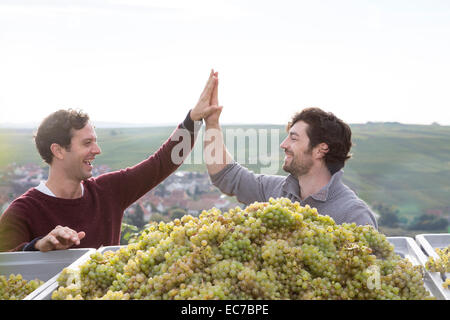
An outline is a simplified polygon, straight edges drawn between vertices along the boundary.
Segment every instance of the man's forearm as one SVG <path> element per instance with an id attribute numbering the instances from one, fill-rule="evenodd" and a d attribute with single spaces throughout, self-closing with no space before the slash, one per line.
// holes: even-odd
<path id="1" fill-rule="evenodd" d="M 211 123 L 206 123 L 204 139 L 204 157 L 209 175 L 213 175 L 219 172 L 225 168 L 229 164 L 233 162 L 233 158 L 226 148 L 223 137 L 222 129 L 218 123 L 210 124 Z"/>

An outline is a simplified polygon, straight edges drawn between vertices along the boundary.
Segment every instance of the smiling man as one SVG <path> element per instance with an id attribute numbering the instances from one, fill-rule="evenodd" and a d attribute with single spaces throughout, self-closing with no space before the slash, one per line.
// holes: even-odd
<path id="1" fill-rule="evenodd" d="M 288 135 L 280 146 L 285 152 L 283 168 L 290 175 L 284 176 L 256 174 L 234 161 L 226 148 L 218 119 L 222 109 L 218 108 L 205 119 L 206 129 L 216 133 L 208 135 L 215 138 L 204 139 L 205 160 L 212 183 L 224 193 L 236 197 L 242 203 L 248 205 L 256 201 L 261 202 L 266 202 L 271 198 L 285 197 L 298 202 L 303 206 L 308 205 L 316 208 L 320 214 L 329 215 L 337 224 L 348 223 L 355 223 L 359 225 L 370 225 L 377 228 L 377 222 L 373 213 L 364 201 L 357 197 L 355 193 L 342 182 L 343 168 L 346 161 L 350 158 L 351 138 L 351 130 L 349 126 L 333 114 L 324 111 L 318 108 L 308 108 L 294 115 L 287 127 Z"/>
<path id="2" fill-rule="evenodd" d="M 49 166 L 48 180 L 33 188 L 12 202 L 0 218 L 0 251 L 38 250 L 43 251 L 81 247 L 97 248 L 101 246 L 118 245 L 120 241 L 121 223 L 125 209 L 166 178 L 181 165 L 179 158 L 185 159 L 192 148 L 202 120 L 218 108 L 212 104 L 217 83 L 217 73 L 212 71 L 197 104 L 188 114 L 183 122 L 179 124 L 167 141 L 153 155 L 132 167 L 105 174 L 92 178 L 93 163 L 97 155 L 101 153 L 96 134 L 87 114 L 70 109 L 56 111 L 43 120 L 37 131 L 35 138 L 36 146 L 42 158 Z M 189 146 L 177 153 L 177 162 L 173 161 L 173 151 L 179 143 Z M 193 122 L 198 120 L 198 126 Z"/>

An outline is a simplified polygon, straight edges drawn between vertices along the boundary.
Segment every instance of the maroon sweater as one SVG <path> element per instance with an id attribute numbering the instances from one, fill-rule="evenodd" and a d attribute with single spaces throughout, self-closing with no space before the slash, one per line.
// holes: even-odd
<path id="1" fill-rule="evenodd" d="M 84 193 L 82 197 L 77 199 L 65 199 L 49 196 L 33 188 L 12 202 L 0 218 L 0 251 L 18 251 L 30 246 L 30 242 L 46 235 L 58 225 L 66 226 L 78 232 L 83 231 L 87 234 L 81 241 L 79 246 L 73 246 L 73 248 L 98 248 L 103 245 L 119 245 L 120 241 L 121 226 L 124 210 L 150 190 L 156 186 L 177 169 L 180 164 L 173 163 L 171 159 L 172 149 L 183 140 L 178 134 L 177 130 L 189 130 L 191 150 L 195 141 L 194 132 L 194 125 L 188 113 L 186 120 L 181 124 L 177 128 L 159 150 L 147 159 L 130 168 L 108 173 L 83 181 L 84 187 Z"/>

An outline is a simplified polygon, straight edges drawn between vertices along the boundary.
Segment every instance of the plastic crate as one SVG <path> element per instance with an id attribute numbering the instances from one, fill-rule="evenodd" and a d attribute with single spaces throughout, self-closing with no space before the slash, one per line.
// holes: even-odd
<path id="1" fill-rule="evenodd" d="M 401 257 L 406 258 L 414 265 L 420 265 L 424 266 L 427 258 L 413 238 L 409 237 L 387 237 L 387 239 L 394 247 L 394 252 L 401 256 Z M 424 275 L 424 283 L 425 287 L 436 299 L 443 300 L 449 300 L 444 291 L 444 288 L 440 285 L 436 275 L 425 270 Z"/>
<path id="2" fill-rule="evenodd" d="M 427 256 L 432 256 L 438 259 L 439 255 L 434 250 L 438 248 L 441 249 L 448 247 L 450 244 L 450 233 L 446 234 L 422 234 L 416 235 L 415 239 Z"/>
<path id="3" fill-rule="evenodd" d="M 125 246 L 105 246 L 107 247 L 102 247 L 96 250 L 97 249 L 91 249 L 91 251 L 86 255 L 82 257 L 67 267 L 73 269 L 75 269 L 80 265 L 89 260 L 91 254 L 97 251 L 101 253 L 103 253 L 108 250 L 115 251 L 122 247 L 127 247 Z M 51 300 L 51 298 L 53 291 L 58 290 L 56 289 L 60 286 L 56 280 L 58 276 L 56 276 L 54 281 L 44 288 L 37 294 L 33 296 L 33 300 Z"/>
<path id="4" fill-rule="evenodd" d="M 46 252 L 33 251 L 21 252 L 4 252 L 0 253 L 0 274 L 9 277 L 10 274 L 21 274 L 24 279 L 29 280 L 40 279 L 45 283 L 25 297 L 24 300 L 31 300 L 48 287 L 51 283 L 56 282 L 57 277 L 62 270 L 84 256 L 88 256 L 94 249 L 82 248 L 84 249 L 78 249 L 58 250 Z"/>
<path id="5" fill-rule="evenodd" d="M 107 246 L 99 248 L 98 251 L 103 254 L 104 252 L 108 251 L 112 251 L 114 252 L 118 250 L 123 247 L 127 247 L 126 245 L 122 245 L 120 246 Z"/>
<path id="6" fill-rule="evenodd" d="M 394 247 L 395 252 L 402 257 L 410 260 L 413 265 L 425 265 L 426 257 L 412 237 L 387 237 L 387 239 Z M 437 299 L 442 300 L 446 299 L 443 288 L 438 286 L 435 280 L 429 272 L 425 272 L 424 277 L 424 284 L 426 289 Z M 51 296 L 54 290 L 58 289 L 58 284 L 54 283 L 53 285 L 46 288 L 34 299 L 39 300 L 51 300 Z M 125 246 L 105 246 L 107 247 L 102 247 L 97 250 L 98 252 L 103 253 L 107 251 L 112 251 L 114 252 Z M 79 259 L 76 264 L 69 267 L 74 267 L 86 261 L 89 257 L 85 259 Z"/>
<path id="7" fill-rule="evenodd" d="M 442 249 L 448 247 L 450 244 L 450 234 L 420 234 L 415 237 L 416 241 L 426 255 L 428 261 L 428 257 L 433 257 L 438 260 L 439 256 L 434 249 L 438 249 L 436 248 Z M 442 287 L 444 281 L 448 278 L 450 278 L 450 273 L 444 273 L 430 272 L 436 280 L 437 283 Z M 443 289 L 447 300 L 450 300 L 450 289 Z"/>

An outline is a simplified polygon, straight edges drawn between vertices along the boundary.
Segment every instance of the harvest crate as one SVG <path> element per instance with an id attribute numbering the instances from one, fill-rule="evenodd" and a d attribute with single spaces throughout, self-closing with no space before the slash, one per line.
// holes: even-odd
<path id="1" fill-rule="evenodd" d="M 437 260 L 439 257 L 435 250 L 436 248 L 442 249 L 448 247 L 450 244 L 450 234 L 419 234 L 421 235 L 416 235 L 415 239 L 421 248 L 425 253 L 427 257 L 433 257 Z M 436 280 L 437 283 L 442 287 L 443 283 L 446 279 L 450 277 L 450 273 L 444 273 L 430 272 Z M 450 289 L 443 289 L 445 295 L 447 300 L 450 300 Z"/>
<path id="2" fill-rule="evenodd" d="M 58 250 L 46 252 L 4 252 L 0 253 L 0 274 L 9 277 L 10 274 L 21 274 L 23 279 L 30 280 L 39 279 L 46 282 L 23 299 L 25 300 L 32 300 L 40 293 L 56 281 L 57 277 L 62 270 L 84 256 L 89 256 L 90 253 L 96 251 L 93 249 L 70 249 L 66 250 Z"/>
<path id="3" fill-rule="evenodd" d="M 427 258 L 412 237 L 387 237 L 387 239 L 394 247 L 394 251 L 403 258 L 407 258 L 414 265 L 420 265 L 424 266 Z M 426 270 L 424 273 L 424 283 L 426 288 L 436 299 L 443 300 L 447 300 L 448 298 L 445 293 L 436 276 Z"/>
<path id="4" fill-rule="evenodd" d="M 422 265 L 426 262 L 426 257 L 412 237 L 387 237 L 387 239 L 394 247 L 394 251 L 402 257 L 410 260 L 413 265 Z M 429 272 L 425 272 L 424 279 L 425 288 L 437 299 L 444 300 L 446 299 L 443 287 L 439 287 Z M 53 291 L 57 289 L 58 285 L 57 283 L 53 283 L 53 285 L 46 288 L 34 299 L 39 300 L 50 300 Z M 112 251 L 114 252 L 125 246 L 106 246 L 97 250 L 101 253 L 108 251 Z M 81 264 L 87 260 L 87 258 L 77 260 L 77 265 Z"/>
<path id="5" fill-rule="evenodd" d="M 104 252 L 108 251 L 112 251 L 114 252 L 119 250 L 120 248 L 125 247 L 126 247 L 126 245 L 122 245 L 120 246 L 106 246 L 99 249 L 98 250 L 99 252 L 103 254 Z"/>
<path id="6" fill-rule="evenodd" d="M 432 256 L 438 259 L 438 255 L 434 250 L 438 248 L 441 249 L 445 248 L 450 245 L 450 233 L 446 234 L 420 234 L 415 237 L 417 242 L 426 254 L 428 256 Z"/>
<path id="7" fill-rule="evenodd" d="M 55 278 L 54 278 L 52 282 L 33 296 L 33 300 L 51 300 L 52 293 L 59 287 L 58 283 L 56 280 L 59 273 Z M 97 251 L 103 253 L 108 250 L 115 251 L 124 246 L 105 246 L 107 247 L 102 247 L 98 249 L 90 249 L 88 254 L 81 257 L 69 266 L 69 268 L 76 269 L 80 265 L 89 260 L 91 254 Z M 59 270 L 61 272 L 63 268 Z"/>

